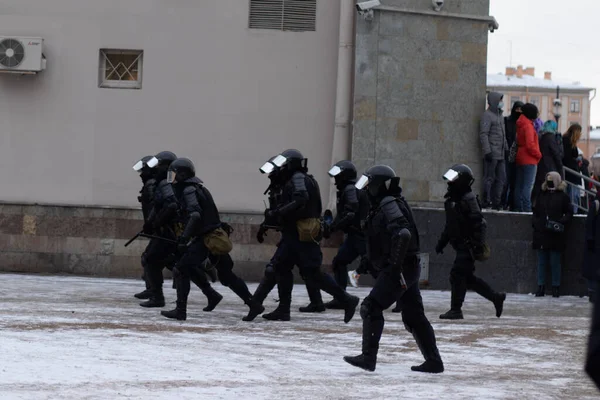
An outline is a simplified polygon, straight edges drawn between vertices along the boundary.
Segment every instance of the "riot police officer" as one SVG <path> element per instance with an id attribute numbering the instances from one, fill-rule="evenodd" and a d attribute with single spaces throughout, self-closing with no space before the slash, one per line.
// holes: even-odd
<path id="1" fill-rule="evenodd" d="M 359 310 L 363 321 L 362 354 L 354 357 L 344 357 L 345 361 L 354 366 L 370 371 L 375 371 L 379 344 L 384 325 L 383 311 L 399 299 L 401 303 L 403 321 L 406 329 L 412 333 L 425 360 L 423 365 L 412 367 L 413 371 L 436 373 L 443 373 L 444 367 L 436 343 L 435 335 L 432 327 L 425 315 L 422 299 L 419 288 L 420 266 L 418 254 L 420 250 L 419 235 L 409 206 L 401 195 L 400 180 L 389 166 L 381 165 L 369 168 L 356 184 L 357 189 L 367 189 L 370 201 L 370 211 L 365 223 L 367 239 L 367 255 L 372 273 L 377 279 L 370 293 L 363 301 Z"/>
<path id="2" fill-rule="evenodd" d="M 328 238 L 330 234 L 341 230 L 345 235 L 344 240 L 332 262 L 333 271 L 336 282 L 341 288 L 346 289 L 348 282 L 348 273 L 347 268 L 356 258 L 365 256 L 366 250 L 366 243 L 365 236 L 361 228 L 361 221 L 365 220 L 369 207 L 368 198 L 366 192 L 360 191 L 355 187 L 357 172 L 355 165 L 351 161 L 343 160 L 334 165 L 328 172 L 329 176 L 334 178 L 337 190 L 336 217 L 331 224 L 325 224 L 324 236 Z M 338 309 L 343 306 L 334 299 L 325 305 L 327 308 Z M 332 215 L 331 210 L 326 210 L 325 215 Z"/>
<path id="3" fill-rule="evenodd" d="M 268 211 L 278 208 L 282 203 L 283 186 L 286 182 L 281 179 L 280 169 L 272 163 L 277 156 L 271 158 L 260 167 L 260 172 L 268 176 L 270 183 L 267 189 L 263 194 L 268 195 L 268 207 L 265 211 L 265 217 L 259 228 L 256 237 L 258 242 L 262 244 L 266 235 L 269 230 L 281 231 L 281 222 L 279 218 L 267 217 Z M 253 300 L 258 303 L 262 304 L 268 295 L 276 285 L 276 279 L 274 267 L 275 257 L 267 265 L 263 276 L 253 296 Z M 310 301 L 310 305 L 298 308 L 300 312 L 321 312 L 325 311 L 325 307 L 322 301 L 320 290 L 307 284 L 307 290 Z M 243 318 L 243 321 L 252 321 L 259 315 L 251 312 Z"/>
<path id="4" fill-rule="evenodd" d="M 436 247 L 436 252 L 440 255 L 449 243 L 456 251 L 456 257 L 450 273 L 451 293 L 451 309 L 439 317 L 443 319 L 463 319 L 462 308 L 467 289 L 473 290 L 494 304 L 497 318 L 501 316 L 506 293 L 497 293 L 484 281 L 474 275 L 475 267 L 475 260 L 485 260 L 487 246 L 485 242 L 486 222 L 483 216 L 476 196 L 472 191 L 471 187 L 474 182 L 473 173 L 467 165 L 460 164 L 454 166 L 445 173 L 444 178 L 448 186 L 445 204 L 446 224 Z"/>
<path id="5" fill-rule="evenodd" d="M 173 271 L 176 282 L 177 298 L 175 310 L 160 312 L 164 317 L 180 320 L 185 320 L 187 316 L 187 300 L 190 289 L 190 279 L 193 272 L 207 257 L 215 267 L 221 284 L 228 287 L 244 301 L 252 311 L 256 309 L 259 314 L 264 310 L 263 306 L 254 302 L 245 282 L 233 272 L 233 261 L 229 254 L 232 245 L 228 238 L 232 228 L 221 222 L 219 212 L 209 191 L 196 175 L 194 165 L 189 159 L 179 158 L 169 165 L 168 181 L 173 187 L 176 196 L 179 202 L 185 228 L 178 238 L 179 248 L 182 254 L 175 266 Z"/>
<path id="6" fill-rule="evenodd" d="M 158 181 L 154 196 L 153 207 L 143 228 L 144 232 L 148 234 L 154 234 L 166 240 L 155 238 L 151 239 L 142 257 L 144 265 L 150 278 L 152 295 L 148 301 L 140 304 L 144 307 L 163 307 L 165 303 L 162 286 L 164 281 L 162 273 L 164 266 L 174 265 L 177 255 L 177 245 L 172 242 L 177 238 L 175 230 L 178 217 L 178 206 L 174 191 L 167 179 L 168 168 L 177 158 L 173 152 L 163 151 L 147 162 L 148 166 L 153 169 L 154 177 Z M 212 311 L 222 299 L 222 296 L 213 289 L 207 279 L 204 272 L 199 268 L 195 268 L 191 273 L 193 282 L 200 288 L 207 298 L 208 303 L 203 311 Z"/>
<path id="7" fill-rule="evenodd" d="M 344 321 L 349 322 L 354 315 L 359 299 L 347 293 L 334 282 L 330 275 L 321 272 L 322 255 L 319 243 L 321 236 L 321 228 L 320 219 L 322 208 L 319 188 L 315 179 L 307 173 L 306 158 L 297 150 L 291 149 L 283 152 L 273 159 L 273 164 L 280 169 L 281 178 L 284 182 L 282 192 L 282 202 L 277 208 L 268 210 L 266 214 L 266 218 L 276 218 L 281 222 L 282 236 L 272 261 L 277 281 L 280 301 L 276 310 L 268 314 L 262 315 L 264 319 L 286 321 L 290 319 L 290 310 L 293 285 L 293 266 L 297 265 L 303 278 L 311 290 L 321 289 L 334 296 L 344 307 L 345 312 Z"/>
<path id="8" fill-rule="evenodd" d="M 152 169 L 147 164 L 148 161 L 154 157 L 152 156 L 145 156 L 133 166 L 134 170 L 139 173 L 143 185 L 139 193 L 138 200 L 140 202 L 142 209 L 144 224 L 148 219 L 148 217 L 153 206 L 154 193 L 156 186 L 156 181 L 153 176 Z M 146 289 L 143 291 L 134 295 L 134 297 L 144 300 L 150 298 L 152 293 L 150 281 L 147 277 L 148 271 L 144 270 L 142 277 L 145 281 Z"/>

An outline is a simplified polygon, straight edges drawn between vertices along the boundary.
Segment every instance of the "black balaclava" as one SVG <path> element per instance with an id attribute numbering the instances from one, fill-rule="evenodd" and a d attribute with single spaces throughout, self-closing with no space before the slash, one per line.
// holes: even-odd
<path id="1" fill-rule="evenodd" d="M 511 118 L 516 121 L 520 115 L 521 115 L 522 111 L 520 112 L 516 111 L 517 108 L 521 108 L 522 109 L 525 104 L 524 103 L 520 101 L 516 101 L 513 106 L 511 112 Z"/>

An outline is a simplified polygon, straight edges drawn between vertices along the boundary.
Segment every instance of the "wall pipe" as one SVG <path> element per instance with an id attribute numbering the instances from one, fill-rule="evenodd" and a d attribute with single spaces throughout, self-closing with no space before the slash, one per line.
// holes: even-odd
<path id="1" fill-rule="evenodd" d="M 350 159 L 350 150 L 351 144 L 350 133 L 352 94 L 353 65 L 354 57 L 354 42 L 355 0 L 340 0 L 340 13 L 338 59 L 335 116 L 335 122 L 331 160 L 331 165 L 341 160 Z M 329 192 L 328 208 L 335 212 L 336 196 L 336 188 L 332 181 L 330 185 Z"/>

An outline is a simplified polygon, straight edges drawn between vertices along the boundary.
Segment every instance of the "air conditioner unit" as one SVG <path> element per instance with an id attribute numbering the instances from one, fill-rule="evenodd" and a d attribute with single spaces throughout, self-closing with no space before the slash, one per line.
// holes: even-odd
<path id="1" fill-rule="evenodd" d="M 0 36 L 0 73 L 34 74 L 43 70 L 46 68 L 46 60 L 42 52 L 43 43 L 43 39 L 38 37 L 6 37 Z"/>

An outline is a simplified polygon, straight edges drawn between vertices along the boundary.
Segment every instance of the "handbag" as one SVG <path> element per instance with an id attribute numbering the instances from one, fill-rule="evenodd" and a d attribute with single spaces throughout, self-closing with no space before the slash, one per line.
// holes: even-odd
<path id="1" fill-rule="evenodd" d="M 516 141 L 515 139 L 510 149 L 508 161 L 510 162 L 508 163 L 515 163 L 518 150 L 518 145 Z"/>
<path id="2" fill-rule="evenodd" d="M 551 220 L 547 217 L 545 227 L 546 230 L 550 232 L 557 233 L 563 233 L 565 229 L 565 227 L 562 223 Z"/>
<path id="3" fill-rule="evenodd" d="M 231 252 L 233 246 L 226 231 L 222 228 L 218 228 L 202 236 L 204 244 L 211 254 L 216 255 L 225 255 Z"/>

